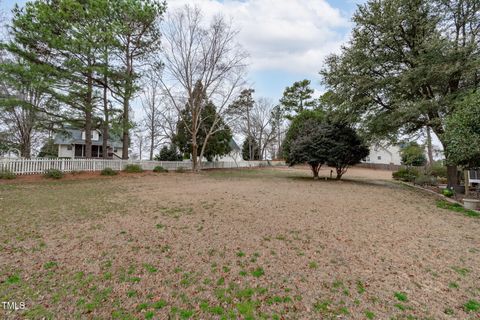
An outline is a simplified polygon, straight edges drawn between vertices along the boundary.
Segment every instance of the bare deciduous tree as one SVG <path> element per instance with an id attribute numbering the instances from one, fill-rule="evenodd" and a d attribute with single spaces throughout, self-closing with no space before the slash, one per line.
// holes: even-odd
<path id="1" fill-rule="evenodd" d="M 162 122 L 163 122 L 162 109 L 162 97 L 160 94 L 160 84 L 158 79 L 149 75 L 146 79 L 147 81 L 145 88 L 141 97 L 141 102 L 144 114 L 143 126 L 146 130 L 146 134 L 148 139 L 149 149 L 149 160 L 153 160 L 154 154 L 155 151 L 166 138 L 164 134 Z"/>
<path id="2" fill-rule="evenodd" d="M 274 107 L 271 101 L 265 98 L 260 98 L 255 103 L 251 112 L 250 118 L 251 134 L 256 141 L 259 148 L 260 159 L 263 160 L 266 156 L 266 151 L 269 146 L 276 141 L 276 130 L 272 112 Z"/>
<path id="3" fill-rule="evenodd" d="M 227 118 L 230 111 L 228 107 L 233 99 L 237 96 L 242 85 L 245 67 L 246 53 L 236 42 L 237 31 L 221 16 L 217 16 L 206 26 L 203 17 L 199 8 L 186 6 L 174 12 L 166 19 L 163 30 L 163 40 L 164 48 L 163 61 L 164 65 L 163 74 L 160 80 L 166 95 L 178 112 L 180 119 L 184 122 L 192 137 L 192 169 L 197 172 L 201 166 L 199 159 L 202 159 L 208 140 L 216 131 L 225 129 L 218 126 L 220 119 Z M 203 121 L 201 112 L 207 101 L 213 102 L 217 108 L 217 113 L 200 151 L 197 139 L 198 131 Z M 186 116 L 191 119 L 191 125 L 187 125 Z M 202 94 L 197 94 L 200 87 Z M 181 113 L 186 108 L 187 112 Z"/>

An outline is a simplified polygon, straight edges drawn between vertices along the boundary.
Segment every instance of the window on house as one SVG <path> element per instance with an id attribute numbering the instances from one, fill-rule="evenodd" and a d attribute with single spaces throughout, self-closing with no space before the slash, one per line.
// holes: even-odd
<path id="1" fill-rule="evenodd" d="M 380 160 L 382 159 L 381 156 L 378 156 L 377 159 Z"/>
<path id="2" fill-rule="evenodd" d="M 70 150 L 68 151 L 72 150 L 72 145 L 67 145 L 67 150 Z"/>
<path id="3" fill-rule="evenodd" d="M 114 154 L 115 153 L 119 150 L 115 147 L 113 149 Z"/>

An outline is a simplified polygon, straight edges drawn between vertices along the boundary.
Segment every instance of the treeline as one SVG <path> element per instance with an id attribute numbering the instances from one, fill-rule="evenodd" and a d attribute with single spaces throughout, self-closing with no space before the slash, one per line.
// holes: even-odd
<path id="1" fill-rule="evenodd" d="M 17 139 L 9 142 L 19 146 L 22 157 L 30 157 L 34 132 L 46 130 L 51 133 L 70 125 L 85 129 L 86 157 L 91 157 L 92 141 L 91 130 L 101 128 L 103 135 L 103 150 L 105 158 L 111 128 L 122 137 L 124 159 L 128 158 L 131 123 L 131 102 L 139 89 L 139 79 L 146 62 L 152 64 L 160 49 L 160 23 L 167 7 L 165 3 L 146 0 L 87 0 L 82 1 L 29 1 L 22 7 L 16 6 L 12 12 L 13 16 L 8 25 L 9 41 L 3 42 L 0 69 L 2 73 L 1 114 L 6 126 L 11 128 L 5 134 L 18 133 Z M 8 147 L 9 139 L 4 140 L 3 148 Z"/>

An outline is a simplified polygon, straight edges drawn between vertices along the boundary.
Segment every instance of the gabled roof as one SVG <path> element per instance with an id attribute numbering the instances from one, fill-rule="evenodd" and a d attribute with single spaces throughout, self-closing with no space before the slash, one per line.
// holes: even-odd
<path id="1" fill-rule="evenodd" d="M 82 133 L 84 130 L 72 128 L 67 128 L 62 132 L 56 133 L 54 140 L 54 144 L 58 145 L 81 144 L 85 144 L 85 140 L 82 139 Z M 119 138 L 114 135 L 110 134 L 110 138 L 108 141 L 108 146 L 120 148 L 122 147 L 122 143 Z M 97 141 L 92 140 L 92 145 L 102 145 L 103 143 L 102 138 L 102 134 L 100 130 L 96 130 L 99 132 L 99 140 Z"/>
<path id="2" fill-rule="evenodd" d="M 229 141 L 229 145 L 232 151 L 237 152 L 239 152 L 241 149 L 240 148 L 234 139 L 233 138 Z"/>

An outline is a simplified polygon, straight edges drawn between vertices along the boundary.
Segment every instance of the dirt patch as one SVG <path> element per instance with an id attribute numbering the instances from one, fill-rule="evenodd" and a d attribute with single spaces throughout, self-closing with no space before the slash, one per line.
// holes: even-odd
<path id="1" fill-rule="evenodd" d="M 479 220 L 437 208 L 433 198 L 416 190 L 388 182 L 388 172 L 353 168 L 345 175 L 346 181 L 312 180 L 308 170 L 268 168 L 260 170 L 211 171 L 200 174 L 149 174 L 93 180 L 0 185 L 1 219 L 0 299 L 7 301 L 26 301 L 29 311 L 7 313 L 9 318 L 94 318 L 201 319 L 218 318 L 325 319 L 406 318 L 465 319 L 478 317 L 480 249 Z M 329 169 L 322 169 L 322 176 L 329 177 Z"/>

